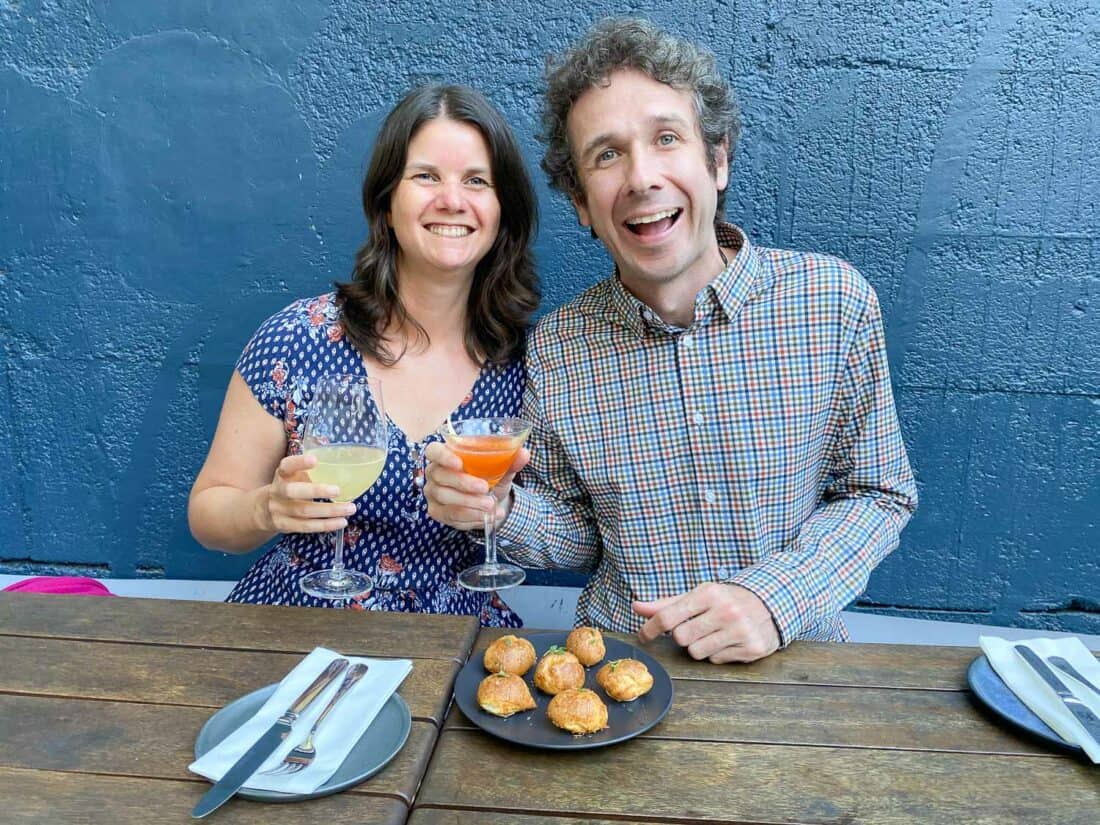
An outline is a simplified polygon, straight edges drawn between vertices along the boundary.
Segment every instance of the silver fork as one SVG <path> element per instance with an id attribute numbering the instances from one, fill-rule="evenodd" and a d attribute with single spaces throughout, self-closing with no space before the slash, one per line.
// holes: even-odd
<path id="1" fill-rule="evenodd" d="M 1071 664 L 1065 658 L 1058 656 L 1049 656 L 1048 661 L 1090 689 L 1100 696 L 1100 689 L 1081 673 Z"/>
<path id="2" fill-rule="evenodd" d="M 313 743 L 314 736 L 324 720 L 342 698 L 368 671 L 368 665 L 360 663 L 349 669 L 336 693 L 330 700 L 312 726 L 305 740 L 290 751 L 279 766 L 261 773 L 264 775 L 288 775 L 297 773 L 308 767 L 316 757 L 316 750 Z"/>

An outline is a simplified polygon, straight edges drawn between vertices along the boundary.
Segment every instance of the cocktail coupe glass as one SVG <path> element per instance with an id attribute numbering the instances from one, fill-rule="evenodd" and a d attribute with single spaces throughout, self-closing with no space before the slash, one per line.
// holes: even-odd
<path id="1" fill-rule="evenodd" d="M 461 459 L 465 472 L 483 479 L 489 484 L 491 496 L 496 500 L 493 489 L 507 472 L 530 433 L 531 425 L 522 419 L 505 417 L 465 419 L 448 423 L 442 431 L 448 447 Z M 468 589 L 478 591 L 500 590 L 518 585 L 525 579 L 525 571 L 515 565 L 498 561 L 494 510 L 483 515 L 486 552 L 485 562 L 462 571 L 458 577 L 458 583 Z"/>
<path id="2" fill-rule="evenodd" d="M 312 483 L 338 486 L 340 491 L 333 501 L 354 502 L 378 479 L 385 464 L 389 430 L 383 403 L 381 383 L 378 379 L 351 375 L 327 375 L 317 381 L 309 408 L 302 443 L 303 452 L 317 456 L 317 464 L 308 472 Z M 310 573 L 300 580 L 302 591 L 319 598 L 344 600 L 367 594 L 373 587 L 373 580 L 363 573 L 345 568 L 343 560 L 344 528 L 339 528 L 334 534 L 334 560 L 331 568 Z"/>

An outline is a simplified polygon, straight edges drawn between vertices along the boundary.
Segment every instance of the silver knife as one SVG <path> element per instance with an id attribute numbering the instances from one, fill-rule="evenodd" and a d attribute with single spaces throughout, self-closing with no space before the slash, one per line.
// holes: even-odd
<path id="1" fill-rule="evenodd" d="M 1059 697 L 1067 708 L 1093 739 L 1100 743 L 1100 719 L 1082 702 L 1072 693 L 1039 655 L 1025 645 L 1018 644 L 1013 647 L 1021 657 L 1046 683 Z"/>
<path id="2" fill-rule="evenodd" d="M 336 658 L 326 668 L 283 714 L 238 760 L 199 801 L 192 811 L 192 818 L 203 818 L 218 808 L 236 793 L 292 730 L 293 723 L 304 710 L 348 665 L 348 659 Z"/>

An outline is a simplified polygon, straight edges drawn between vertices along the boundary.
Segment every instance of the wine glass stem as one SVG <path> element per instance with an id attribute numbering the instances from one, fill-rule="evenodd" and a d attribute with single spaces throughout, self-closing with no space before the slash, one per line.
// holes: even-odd
<path id="1" fill-rule="evenodd" d="M 486 565 L 494 567 L 497 563 L 496 511 L 496 498 L 494 493 L 490 490 L 490 496 L 493 500 L 494 504 L 490 511 L 486 511 L 483 516 L 486 552 Z"/>
<path id="2" fill-rule="evenodd" d="M 331 571 L 330 580 L 339 582 L 345 578 L 343 557 L 344 539 L 345 529 L 342 527 L 336 530 L 335 535 L 334 560 Z"/>

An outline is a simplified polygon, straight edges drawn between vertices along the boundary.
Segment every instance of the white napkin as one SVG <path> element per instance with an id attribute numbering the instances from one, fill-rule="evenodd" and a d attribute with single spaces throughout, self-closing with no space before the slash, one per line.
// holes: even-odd
<path id="1" fill-rule="evenodd" d="M 295 722 L 292 731 L 245 784 L 246 788 L 291 793 L 312 793 L 334 774 L 386 702 L 412 669 L 411 661 L 346 657 L 349 662 L 348 668 L 315 699 Z M 189 766 L 189 770 L 214 781 L 220 779 L 236 762 L 275 722 L 339 653 L 317 647 L 291 671 L 259 710 L 219 744 Z M 289 751 L 304 741 L 312 725 L 339 687 L 347 670 L 357 662 L 369 665 L 367 673 L 347 692 L 322 724 L 314 738 L 316 757 L 310 766 L 292 776 L 260 776 L 262 772 L 277 767 Z"/>
<path id="2" fill-rule="evenodd" d="M 1066 741 L 1079 745 L 1094 763 L 1100 763 L 1100 745 L 1076 719 L 1053 690 L 1019 655 L 1012 647 L 1016 644 L 1025 645 L 1045 659 L 1054 655 L 1063 657 L 1083 675 L 1095 684 L 1100 686 L 1100 663 L 1078 638 L 1037 638 L 1028 640 L 1010 641 L 997 637 L 979 636 L 979 643 L 994 670 L 1023 703 Z M 1100 697 L 1069 675 L 1052 666 L 1052 670 L 1073 694 L 1100 717 Z"/>

